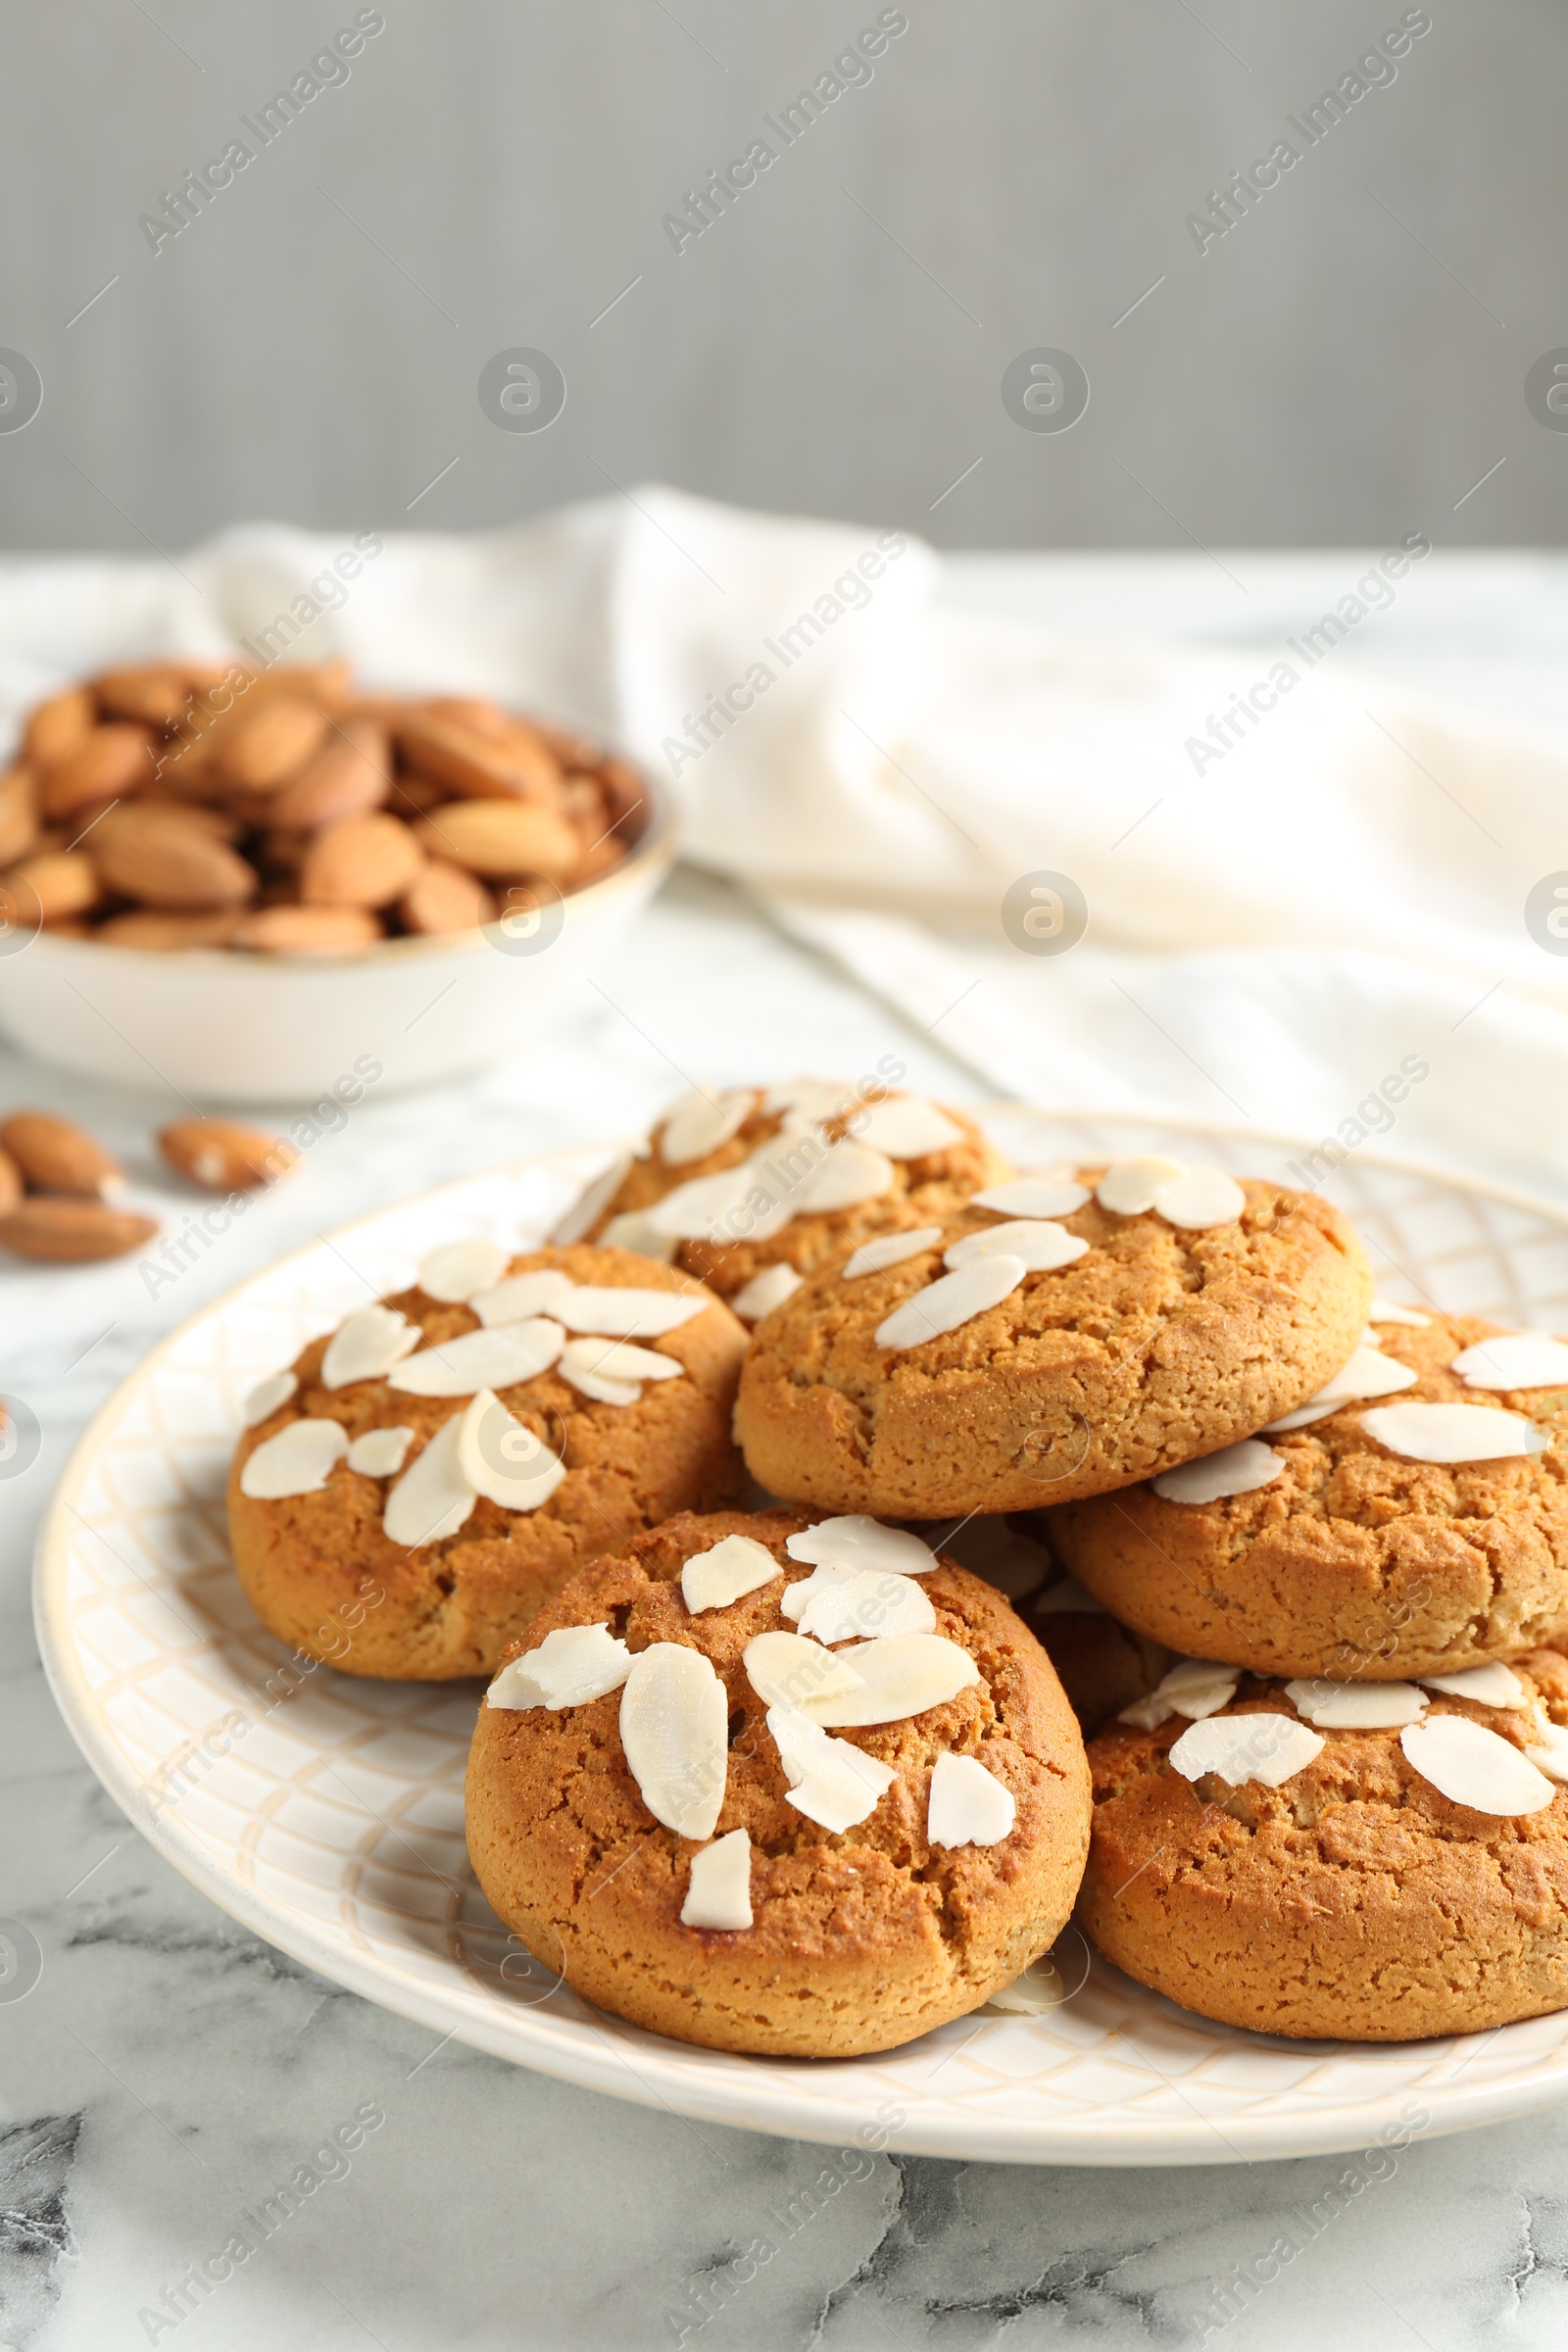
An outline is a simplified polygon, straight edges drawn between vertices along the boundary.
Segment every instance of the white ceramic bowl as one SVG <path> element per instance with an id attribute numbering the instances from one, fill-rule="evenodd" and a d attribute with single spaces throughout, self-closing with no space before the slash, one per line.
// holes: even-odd
<path id="1" fill-rule="evenodd" d="M 578 998 L 673 861 L 675 828 L 671 804 L 657 782 L 644 776 L 652 817 L 628 857 L 602 879 L 560 900 L 533 932 L 504 923 L 446 937 L 396 939 L 359 953 L 326 956 L 261 956 L 218 951 L 148 951 L 40 934 L 16 938 L 8 955 L 0 946 L 0 1032 L 30 1054 L 83 1075 L 172 1090 L 199 1102 L 275 1102 L 316 1098 L 367 1057 L 381 1064 L 383 1090 L 432 1084 L 508 1057 Z"/>

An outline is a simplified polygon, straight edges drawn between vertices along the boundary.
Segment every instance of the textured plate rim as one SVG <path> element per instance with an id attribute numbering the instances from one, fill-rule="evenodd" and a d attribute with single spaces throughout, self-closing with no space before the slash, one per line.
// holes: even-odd
<path id="1" fill-rule="evenodd" d="M 607 1161 L 639 1138 L 619 1137 L 560 1148 L 464 1174 L 380 1205 L 253 1271 L 186 1317 L 120 1382 L 78 1438 L 45 1508 L 34 1552 L 33 1615 L 46 1679 L 67 1726 L 100 1783 L 154 1849 L 221 1910 L 314 1972 L 386 2010 L 506 2060 L 585 2088 L 713 2124 L 830 2145 L 853 2136 L 865 2123 L 866 2107 L 850 2096 L 800 2095 L 786 2073 L 764 2060 L 735 2059 L 748 2082 L 688 2072 L 687 2045 L 637 2035 L 638 2064 L 619 2043 L 631 2031 L 608 2016 L 588 2041 L 574 2024 L 570 2040 L 540 2010 L 501 2011 L 493 2028 L 438 1989 L 396 1981 L 317 1933 L 308 1919 L 230 1875 L 198 1840 L 159 1814 L 149 1821 L 135 1801 L 137 1783 L 91 1691 L 73 1639 L 67 1585 L 70 1522 L 100 1444 L 157 1369 L 194 1327 L 221 1315 L 257 1284 L 329 1244 L 346 1242 L 387 1217 L 486 1181 L 600 1154 Z M 887 2145 L 902 2152 L 971 2161 L 1132 2167 L 1280 2160 L 1359 2148 L 1390 2126 L 1414 2136 L 1397 2109 L 1419 2095 L 1403 2082 L 1332 2107 L 1215 2119 L 1131 2119 L 1108 2126 L 1087 2111 L 1069 2122 L 928 2111 L 887 2132 Z M 1418 2103 L 1431 2114 L 1418 2136 L 1432 2137 L 1522 2116 L 1568 2100 L 1567 2048 L 1533 2077 L 1489 2084 L 1422 2083 Z M 1282 1130 L 1193 1114 L 1004 1101 L 964 1105 L 970 1116 L 1150 1127 L 1316 1150 L 1321 1144 Z M 1529 1190 L 1409 1156 L 1357 1147 L 1357 1162 L 1424 1179 L 1535 1214 L 1568 1233 L 1568 1208 Z M 1348 2053 L 1363 2067 L 1386 2051 L 1445 2048 L 1441 2038 L 1428 2044 L 1285 2044 L 1331 2066 Z M 1479 2036 L 1451 2037 L 1453 2073 L 1463 2071 L 1466 2043 L 1488 2046 L 1506 2027 Z M 1236 2032 L 1239 2049 L 1271 2042 Z"/>

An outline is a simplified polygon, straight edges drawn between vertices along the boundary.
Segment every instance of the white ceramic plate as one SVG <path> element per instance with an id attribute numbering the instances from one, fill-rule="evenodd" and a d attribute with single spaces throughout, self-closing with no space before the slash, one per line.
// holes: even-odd
<path id="1" fill-rule="evenodd" d="M 243 1393 L 367 1296 L 400 1287 L 433 1242 L 475 1232 L 524 1246 L 540 1238 L 612 1152 L 609 1147 L 555 1155 L 458 1183 L 361 1221 L 257 1276 L 184 1325 L 128 1379 L 85 1433 L 40 1536 L 35 1598 L 45 1664 L 66 1719 L 105 1787 L 161 1852 L 236 1919 L 322 1975 L 429 2028 L 562 2079 L 701 2119 L 832 2143 L 880 2130 L 894 2147 L 960 2159 L 1133 2165 L 1284 2157 L 1366 2145 L 1387 2126 L 1446 2132 L 1529 2111 L 1568 2096 L 1568 2013 L 1464 2039 L 1384 2047 L 1291 2042 L 1238 2033 L 1183 2012 L 1087 1956 L 1074 1930 L 1062 1939 L 1059 2004 L 1039 2017 L 973 2015 L 888 2056 L 841 2063 L 753 2060 L 691 2048 L 624 2026 L 582 2003 L 511 1939 L 479 1893 L 465 1858 L 463 1774 L 479 1685 L 397 1686 L 298 1669 L 252 1618 L 228 1566 L 221 1496 Z M 1380 1292 L 1519 1325 L 1568 1324 L 1568 1213 L 1500 1188 L 1452 1181 L 1361 1150 L 1332 1186 L 1368 1240 Z M 1022 1163 L 1130 1149 L 1166 1149 L 1277 1178 L 1298 1145 L 1251 1131 L 1007 1110 L 989 1124 Z"/>

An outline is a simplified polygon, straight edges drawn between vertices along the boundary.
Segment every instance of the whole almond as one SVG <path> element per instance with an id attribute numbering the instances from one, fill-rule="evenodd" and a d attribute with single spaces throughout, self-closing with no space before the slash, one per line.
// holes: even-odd
<path id="1" fill-rule="evenodd" d="M 24 740 L 25 757 L 39 767 L 51 766 L 77 749 L 93 731 L 96 721 L 96 707 L 89 689 L 75 686 L 37 705 L 26 722 Z"/>
<path id="2" fill-rule="evenodd" d="M 375 811 L 324 828 L 313 837 L 300 868 L 300 895 L 306 906 L 381 907 L 390 904 L 411 888 L 424 863 L 424 854 L 408 826 L 391 814 Z"/>
<path id="3" fill-rule="evenodd" d="M 80 852 L 57 851 L 32 856 L 11 868 L 0 884 L 0 935 L 14 929 L 36 930 L 41 924 L 84 913 L 98 902 L 99 883 L 91 858 Z"/>
<path id="4" fill-rule="evenodd" d="M 24 1257 L 58 1262 L 85 1262 L 126 1254 L 152 1239 L 158 1231 L 156 1219 L 110 1207 L 96 1200 L 36 1197 L 25 1200 L 0 1219 L 0 1248 Z"/>
<path id="5" fill-rule="evenodd" d="M 0 1125 L 0 1144 L 20 1168 L 29 1189 L 103 1200 L 123 1189 L 125 1179 L 117 1161 L 85 1131 L 58 1114 L 25 1108 L 9 1114 Z"/>
<path id="6" fill-rule="evenodd" d="M 254 869 L 228 846 L 180 808 L 161 806 L 138 807 L 133 804 L 114 810 L 101 821 L 92 837 L 92 858 L 106 887 L 150 906 L 175 910 L 215 907 L 243 903 L 254 895 L 257 879 Z"/>
<path id="7" fill-rule="evenodd" d="M 379 942 L 384 935 L 376 916 L 364 908 L 347 906 L 310 906 L 277 903 L 249 912 L 234 931 L 230 944 L 236 948 L 268 953 L 294 954 L 323 954 L 356 952 Z"/>
<path id="8" fill-rule="evenodd" d="M 434 859 L 428 862 L 400 903 L 398 912 L 407 931 L 437 936 L 472 929 L 495 919 L 497 909 L 492 895 L 474 875 L 444 860 Z"/>
<path id="9" fill-rule="evenodd" d="M 32 849 L 38 829 L 38 797 L 36 780 L 29 766 L 18 763 L 0 778 L 0 869 L 13 864 Z"/>
<path id="10" fill-rule="evenodd" d="M 313 830 L 369 812 L 385 802 L 391 779 L 390 748 L 385 728 L 359 718 L 346 722 L 330 736 L 319 753 L 273 796 L 267 821 L 275 826 Z"/>
<path id="11" fill-rule="evenodd" d="M 430 812 L 452 800 L 447 788 L 430 777 L 405 769 L 394 775 L 389 795 L 389 804 L 397 813 L 406 815 Z"/>
<path id="12" fill-rule="evenodd" d="M 226 735 L 218 759 L 219 768 L 228 782 L 250 790 L 266 790 L 283 783 L 318 753 L 331 725 L 327 713 L 318 704 L 281 693 L 242 717 Z"/>
<path id="13" fill-rule="evenodd" d="M 45 817 L 67 817 L 84 808 L 130 794 L 153 777 L 152 736 L 144 726 L 116 721 L 96 728 L 74 750 L 47 770 L 42 784 L 41 805 Z"/>
<path id="14" fill-rule="evenodd" d="M 110 671 L 96 678 L 95 687 L 101 709 L 117 717 L 137 720 L 161 728 L 173 724 L 185 710 L 192 697 L 189 678 L 172 668 L 156 664 L 144 664 Z"/>
<path id="15" fill-rule="evenodd" d="M 429 855 L 447 858 L 488 878 L 529 874 L 552 877 L 568 872 L 577 862 L 581 850 L 574 829 L 562 817 L 548 810 L 523 804 L 474 799 L 446 805 L 433 816 L 420 819 L 415 834 Z"/>
<path id="16" fill-rule="evenodd" d="M 158 1144 L 165 1158 L 177 1172 L 207 1189 L 225 1194 L 252 1189 L 269 1183 L 298 1164 L 301 1154 L 291 1144 L 241 1123 L 222 1119 L 193 1117 L 173 1122 L 159 1133 Z"/>
<path id="17" fill-rule="evenodd" d="M 510 721 L 505 736 L 495 738 L 460 721 L 428 710 L 404 720 L 397 728 L 398 745 L 408 764 L 461 796 L 481 799 L 552 801 L 559 786 L 560 770 L 545 742 L 523 722 Z"/>
<path id="18" fill-rule="evenodd" d="M 0 1215 L 9 1212 L 23 1198 L 24 1187 L 22 1174 L 17 1162 L 10 1153 L 0 1147 Z"/>
<path id="19" fill-rule="evenodd" d="M 100 943 L 151 951 L 181 951 L 226 947 L 241 916 L 237 907 L 210 912 L 181 913 L 151 909 L 133 909 L 112 917 L 98 926 L 93 935 Z"/>

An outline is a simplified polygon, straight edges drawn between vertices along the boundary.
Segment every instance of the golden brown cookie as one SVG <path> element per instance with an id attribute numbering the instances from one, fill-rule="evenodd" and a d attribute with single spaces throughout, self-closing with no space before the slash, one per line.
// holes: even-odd
<path id="1" fill-rule="evenodd" d="M 621 1401 L 586 1393 L 564 1376 L 571 1334 L 553 1323 L 540 1353 L 557 1352 L 544 1371 L 501 1384 L 462 1372 L 458 1392 L 434 1396 L 398 1389 L 414 1357 L 486 1329 L 520 1331 L 521 1319 L 486 1327 L 473 1307 L 414 1289 L 387 1299 L 383 1307 L 416 1328 L 388 1375 L 324 1385 L 332 1340 L 314 1341 L 276 1387 L 289 1391 L 239 1442 L 228 1489 L 229 1527 L 237 1576 L 266 1626 L 297 1649 L 362 1676 L 428 1681 L 489 1673 L 538 1610 L 581 1565 L 683 1508 L 721 1506 L 739 1494 L 743 1472 L 728 1430 L 745 1332 L 730 1312 L 688 1275 L 621 1250 L 577 1246 L 499 1258 L 488 1284 L 554 1270 L 573 1290 L 689 1296 L 700 1309 L 675 1329 L 629 1343 L 681 1366 L 677 1376 L 605 1382 Z M 396 1492 L 435 1439 L 449 1446 L 482 1385 L 498 1401 L 477 1423 L 479 1478 L 505 1495 L 509 1479 L 561 1462 L 564 1472 L 537 1507 L 514 1507 L 476 1492 L 459 1527 L 418 1542 L 408 1540 L 434 1525 L 441 1495 L 394 1541 L 382 1523 Z M 333 1421 L 349 1442 L 382 1432 L 382 1468 L 360 1467 L 326 1432 L 317 1491 L 260 1497 L 244 1492 L 248 1465 L 259 1450 L 301 1420 Z M 585 1360 L 612 1346 L 603 1336 L 582 1346 Z M 390 1432 L 413 1433 L 401 1453 Z"/>
<path id="2" fill-rule="evenodd" d="M 1147 1484 L 1048 1512 L 1048 1535 L 1061 1562 L 1115 1617 L 1179 1652 L 1237 1661 L 1260 1673 L 1381 1679 L 1462 1668 L 1531 1648 L 1568 1632 L 1568 1388 L 1475 1388 L 1450 1368 L 1459 1356 L 1487 1377 L 1509 1378 L 1517 1367 L 1465 1356 L 1497 1332 L 1481 1319 L 1432 1316 L 1423 1327 L 1375 1322 L 1383 1356 L 1416 1376 L 1409 1386 L 1379 1398 L 1345 1404 L 1303 1427 L 1259 1439 L 1238 1461 L 1282 1465 L 1269 1483 L 1200 1503 L 1169 1499 Z M 1407 1458 L 1377 1439 L 1389 1408 L 1438 1404 L 1521 1416 L 1551 1439 L 1544 1452 L 1446 1463 Z"/>
<path id="3" fill-rule="evenodd" d="M 1493 1706 L 1432 1691 L 1416 1721 L 1358 1730 L 1310 1725 L 1281 1684 L 1247 1678 L 1236 1702 L 1196 1725 L 1174 1716 L 1152 1731 L 1114 1723 L 1091 1742 L 1095 1828 L 1078 1916 L 1104 1955 L 1137 1980 L 1204 2016 L 1268 2034 L 1383 2042 L 1482 2031 L 1568 2006 L 1568 1667 L 1557 1652 L 1538 1649 L 1512 1667 L 1519 1702 Z M 1242 1757 L 1227 1757 L 1228 1771 L 1282 1774 L 1277 1787 L 1208 1769 L 1190 1781 L 1170 1758 L 1183 1740 L 1241 1720 Z"/>
<path id="4" fill-rule="evenodd" d="M 853 1827 L 832 1832 L 791 1802 L 777 1735 L 743 1658 L 756 1637 L 795 1633 L 779 1600 L 812 1572 L 788 1557 L 784 1543 L 809 1525 L 799 1513 L 683 1515 L 580 1573 L 534 1623 L 519 1653 L 526 1662 L 561 1629 L 602 1625 L 633 1654 L 630 1671 L 658 1643 L 710 1660 L 690 1671 L 704 1689 L 715 1678 L 719 1770 L 701 1836 L 685 1837 L 656 1818 L 629 1765 L 622 1732 L 631 1681 L 577 1705 L 481 1706 L 466 1780 L 468 1851 L 486 1896 L 532 1952 L 587 1998 L 645 2028 L 708 2046 L 778 2056 L 839 2057 L 894 2047 L 980 2005 L 1052 1943 L 1072 1908 L 1088 1834 L 1088 1781 L 1078 1730 L 1046 1656 L 1003 1597 L 945 1560 L 925 1575 L 882 1580 L 923 1590 L 940 1639 L 979 1671 L 956 1695 L 904 1719 L 829 1735 L 884 1786 Z M 934 1770 L 952 1775 L 956 1759 L 1012 1813 L 1011 1828 L 988 1843 L 934 1844 L 929 1809 Z M 683 1564 L 737 1536 L 763 1546 L 784 1573 L 727 1604 L 690 1612 L 680 1583 Z M 738 1888 L 752 1915 L 749 1928 L 683 1924 L 709 1855 L 738 1856 Z M 829 1669 L 843 1651 L 811 1643 Z"/>
<path id="5" fill-rule="evenodd" d="M 771 1089 L 744 1088 L 686 1099 L 655 1128 L 645 1155 L 627 1161 L 610 1198 L 590 1202 L 583 1235 L 670 1258 L 729 1301 L 737 1299 L 763 1270 L 779 1265 L 805 1277 L 873 1236 L 938 1222 L 977 1189 L 1009 1175 L 1009 1166 L 966 1114 L 891 1089 L 877 1077 L 852 1087 L 811 1079 Z M 838 1206 L 814 1204 L 864 1188 L 863 1196 Z M 853 1147 L 828 1162 L 833 1145 Z"/>
<path id="6" fill-rule="evenodd" d="M 936 1337 L 894 1346 L 937 1311 L 926 1293 L 950 1298 L 944 1267 L 957 1244 L 990 1250 L 994 1229 L 1018 1220 L 974 1204 L 944 1220 L 929 1247 L 881 1271 L 852 1274 L 843 1259 L 799 1289 L 759 1327 L 743 1372 L 735 1425 L 750 1470 L 771 1494 L 828 1508 L 897 1517 L 1013 1511 L 1118 1488 L 1229 1443 L 1305 1398 L 1349 1352 L 1364 1324 L 1372 1285 L 1363 1249 L 1347 1219 L 1322 1198 L 1255 1181 L 1230 1187 L 1241 1213 L 1200 1228 L 1175 1224 L 1160 1210 L 1119 1214 L 1093 1197 L 1049 1224 L 1080 1254 L 1048 1270 L 1021 1270 L 1015 1288 Z M 1026 1247 L 1048 1255 L 1037 1220 Z"/>

